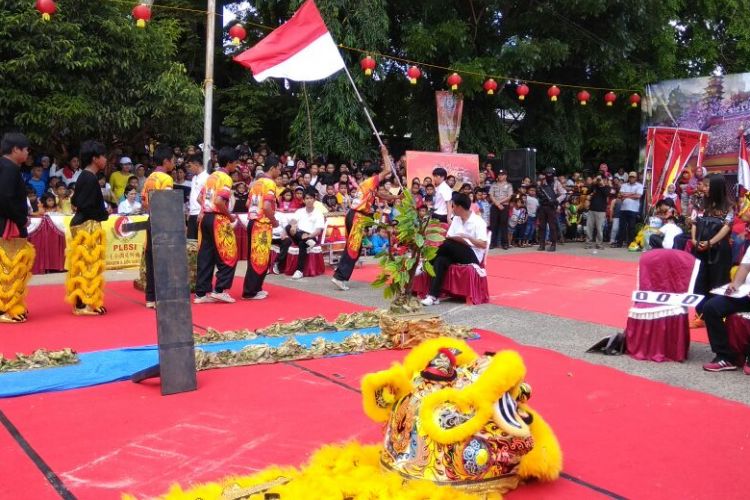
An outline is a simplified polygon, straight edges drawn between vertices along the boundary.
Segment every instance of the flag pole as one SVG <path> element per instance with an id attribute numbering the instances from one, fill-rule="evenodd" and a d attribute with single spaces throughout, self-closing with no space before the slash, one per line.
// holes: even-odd
<path id="1" fill-rule="evenodd" d="M 208 0 L 207 7 L 207 24 L 206 57 L 204 87 L 204 125 L 203 148 L 203 160 L 204 166 L 207 172 L 214 170 L 210 164 L 212 155 L 212 132 L 213 110 L 214 64 L 216 9 L 216 0 Z"/>
<path id="2" fill-rule="evenodd" d="M 357 99 L 358 100 L 371 127 L 377 138 L 379 144 L 382 148 L 384 145 L 381 136 L 374 123 L 369 112 L 368 108 L 361 95 L 350 73 L 346 64 L 344 63 L 343 68 L 353 89 Z M 391 170 L 400 188 L 404 189 L 394 164 L 388 155 L 384 160 L 388 162 Z"/>

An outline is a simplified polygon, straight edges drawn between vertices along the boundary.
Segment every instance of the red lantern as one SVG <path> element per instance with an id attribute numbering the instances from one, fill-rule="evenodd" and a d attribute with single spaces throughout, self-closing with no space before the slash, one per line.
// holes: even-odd
<path id="1" fill-rule="evenodd" d="M 456 91 L 461 83 L 462 79 L 459 74 L 454 72 L 447 79 L 447 83 L 450 87 L 452 91 Z"/>
<path id="2" fill-rule="evenodd" d="M 375 68 L 376 66 L 376 61 L 371 56 L 367 56 L 360 61 L 360 65 L 366 76 L 370 76 Z"/>
<path id="3" fill-rule="evenodd" d="M 629 101 L 631 105 L 631 107 L 636 108 L 640 105 L 641 97 L 636 92 L 629 97 Z"/>
<path id="4" fill-rule="evenodd" d="M 559 94 L 560 96 L 560 89 L 555 85 L 551 85 L 553 86 L 549 87 L 547 92 L 548 96 L 552 102 L 556 102 L 558 99 Z"/>
<path id="5" fill-rule="evenodd" d="M 526 84 L 521 84 L 517 86 L 516 91 L 519 100 L 521 101 L 525 100 L 526 94 L 527 96 L 529 92 L 529 88 Z"/>
<path id="6" fill-rule="evenodd" d="M 414 66 L 410 66 L 407 71 L 407 75 L 409 80 L 412 85 L 415 85 L 420 77 L 421 76 L 421 72 L 418 67 Z"/>
<path id="7" fill-rule="evenodd" d="M 148 5 L 144 4 L 139 4 L 133 8 L 132 13 L 133 17 L 137 20 L 136 24 L 138 28 L 145 28 L 146 24 L 151 18 L 151 9 Z"/>
<path id="8" fill-rule="evenodd" d="M 586 90 L 582 90 L 577 94 L 577 98 L 581 105 L 583 106 L 587 105 L 588 100 L 590 99 L 590 95 Z"/>
<path id="9" fill-rule="evenodd" d="M 616 94 L 614 92 L 610 91 L 605 94 L 604 99 L 606 103 L 608 107 L 614 106 L 613 105 L 617 98 Z"/>
<path id="10" fill-rule="evenodd" d="M 42 19 L 45 21 L 50 21 L 51 17 L 56 11 L 56 4 L 54 0 L 36 0 L 35 8 L 42 14 Z"/>
<path id="11" fill-rule="evenodd" d="M 239 24 L 234 24 L 229 30 L 229 34 L 232 39 L 232 44 L 236 46 L 240 45 L 241 41 L 245 40 L 247 33 L 243 26 Z"/>
<path id="12" fill-rule="evenodd" d="M 496 90 L 497 90 L 498 86 L 494 79 L 490 78 L 484 82 L 483 87 L 484 89 L 488 95 L 493 95 Z"/>

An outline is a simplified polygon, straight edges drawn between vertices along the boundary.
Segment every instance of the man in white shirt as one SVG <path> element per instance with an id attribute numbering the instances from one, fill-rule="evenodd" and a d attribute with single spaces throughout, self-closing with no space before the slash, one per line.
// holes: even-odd
<path id="1" fill-rule="evenodd" d="M 117 213 L 123 215 L 131 215 L 135 214 L 140 213 L 142 207 L 141 203 L 137 201 L 136 197 L 137 193 L 136 188 L 132 186 L 127 186 L 124 192 L 125 196 L 125 200 L 119 203 Z"/>
<path id="2" fill-rule="evenodd" d="M 198 239 L 198 217 L 201 211 L 201 205 L 198 201 L 198 196 L 205 185 L 209 175 L 205 170 L 201 155 L 190 155 L 187 160 L 188 168 L 193 176 L 191 182 L 189 200 L 189 214 L 187 224 L 187 239 Z"/>
<path id="3" fill-rule="evenodd" d="M 637 173 L 633 171 L 628 174 L 628 182 L 620 187 L 619 195 L 622 200 L 620 215 L 620 225 L 618 239 L 615 247 L 622 247 L 624 242 L 626 247 L 635 238 L 637 218 L 640 210 L 640 200 L 644 191 L 643 185 L 637 182 Z"/>
<path id="4" fill-rule="evenodd" d="M 453 215 L 452 202 L 452 197 L 453 191 L 446 181 L 447 171 L 441 167 L 433 169 L 432 176 L 436 189 L 433 201 L 433 213 L 432 217 L 437 220 L 444 223 L 450 223 Z"/>
<path id="5" fill-rule="evenodd" d="M 470 211 L 471 201 L 466 194 L 458 192 L 453 194 L 452 202 L 455 215 L 447 232 L 446 239 L 440 247 L 436 257 L 431 263 L 435 273 L 434 277 L 431 281 L 429 294 L 421 301 L 423 305 L 430 306 L 440 303 L 438 299 L 445 275 L 451 264 L 479 264 L 483 259 L 487 241 L 487 227 L 482 217 Z"/>
<path id="6" fill-rule="evenodd" d="M 304 195 L 305 207 L 299 209 L 295 212 L 285 230 L 288 238 L 281 240 L 279 245 L 280 249 L 277 262 L 274 266 L 274 272 L 279 275 L 279 270 L 285 267 L 289 249 L 292 243 L 296 244 L 299 249 L 297 268 L 292 277 L 296 280 L 302 278 L 308 250 L 313 248 L 317 243 L 317 238 L 321 235 L 325 225 L 325 221 L 323 213 L 315 207 L 316 199 L 316 190 L 310 186 Z"/>

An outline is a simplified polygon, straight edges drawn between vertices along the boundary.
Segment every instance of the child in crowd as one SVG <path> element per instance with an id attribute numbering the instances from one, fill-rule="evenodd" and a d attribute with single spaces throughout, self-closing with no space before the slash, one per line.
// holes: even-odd
<path id="1" fill-rule="evenodd" d="M 32 188 L 35 192 L 39 199 L 44 193 L 46 189 L 46 181 L 42 178 L 43 170 L 41 166 L 34 166 L 31 170 L 31 178 L 27 181 L 27 185 Z"/>
<path id="2" fill-rule="evenodd" d="M 673 249 L 674 247 L 675 238 L 683 233 L 683 231 L 676 223 L 676 210 L 670 207 L 666 207 L 660 214 L 660 216 L 664 222 L 662 226 L 653 234 L 649 237 L 649 246 L 652 248 L 658 248 Z"/>
<path id="3" fill-rule="evenodd" d="M 247 184 L 243 181 L 239 181 L 233 185 L 234 205 L 233 209 L 233 213 L 243 213 L 247 211 L 248 191 Z"/>
<path id="4" fill-rule="evenodd" d="M 381 227 L 377 231 L 371 238 L 372 248 L 374 255 L 378 255 L 384 252 L 387 252 L 389 247 L 390 242 L 389 241 L 388 232 L 386 228 Z"/>
<path id="5" fill-rule="evenodd" d="M 346 212 L 349 208 L 351 204 L 351 196 L 349 196 L 348 187 L 342 184 L 339 187 L 338 191 L 336 195 L 338 205 L 341 207 L 341 211 Z"/>
<path id="6" fill-rule="evenodd" d="M 321 201 L 328 211 L 333 212 L 337 212 L 342 210 L 338 202 L 335 188 L 333 184 L 327 184 L 325 190 L 326 188 L 326 193 L 323 197 Z"/>
<path id="7" fill-rule="evenodd" d="M 475 202 L 479 209 L 479 214 L 482 218 L 487 226 L 490 227 L 490 212 L 491 206 L 487 198 L 487 192 L 485 188 L 481 187 L 477 187 L 475 190 Z"/>
<path id="8" fill-rule="evenodd" d="M 539 202 L 536 196 L 536 188 L 534 185 L 530 185 L 527 189 L 526 200 L 525 200 L 527 212 L 526 234 L 524 235 L 524 239 L 526 246 L 529 246 L 537 244 L 536 239 L 536 223 L 537 213 L 539 206 Z"/>
<path id="9" fill-rule="evenodd" d="M 59 212 L 65 215 L 73 215 L 73 210 L 72 205 L 70 200 L 71 194 L 70 190 L 63 184 L 59 184 L 57 188 L 56 197 L 56 204 Z"/>
<path id="10" fill-rule="evenodd" d="M 516 195 L 515 202 L 510 205 L 513 207 L 509 223 L 509 228 L 513 222 L 514 229 L 509 233 L 509 245 L 514 245 L 521 247 L 525 245 L 524 236 L 525 236 L 527 220 L 527 212 L 522 195 Z"/>
<path id="11" fill-rule="evenodd" d="M 55 196 L 51 194 L 47 193 L 41 199 L 42 208 L 45 213 L 49 214 L 53 214 L 58 212 Z"/>
<path id="12" fill-rule="evenodd" d="M 297 186 L 294 190 L 294 195 L 292 201 L 292 209 L 295 211 L 303 207 L 304 207 L 304 188 L 301 186 Z"/>
<path id="13" fill-rule="evenodd" d="M 33 187 L 29 186 L 27 188 L 27 203 L 28 211 L 30 216 L 42 216 L 44 213 L 44 209 L 37 195 L 36 191 Z"/>
<path id="14" fill-rule="evenodd" d="M 418 208 L 424 204 L 424 199 L 422 193 L 421 187 L 417 177 L 416 182 L 412 182 L 411 189 L 411 193 L 413 197 L 415 202 L 415 206 Z"/>
<path id="15" fill-rule="evenodd" d="M 425 191 L 424 202 L 428 208 L 428 210 L 433 208 L 435 192 L 435 186 L 431 183 L 425 187 Z"/>
<path id="16" fill-rule="evenodd" d="M 290 213 L 295 211 L 293 207 L 293 193 L 292 189 L 288 188 L 281 192 L 280 200 L 278 210 L 283 213 Z"/>

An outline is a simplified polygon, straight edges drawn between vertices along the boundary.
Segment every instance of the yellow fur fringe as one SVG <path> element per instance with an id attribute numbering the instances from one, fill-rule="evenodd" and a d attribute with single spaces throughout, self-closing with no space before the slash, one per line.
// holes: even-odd
<path id="1" fill-rule="evenodd" d="M 497 500 L 502 499 L 499 494 L 479 497 L 447 486 L 438 486 L 426 481 L 406 481 L 397 473 L 381 470 L 378 445 L 367 446 L 355 442 L 334 446 L 322 446 L 302 469 L 272 466 L 250 476 L 230 477 L 219 482 L 199 485 L 186 490 L 175 484 L 163 498 L 167 500 L 192 500 L 199 498 L 206 500 L 232 498 L 232 492 L 237 492 L 273 481 L 281 477 L 289 479 L 287 483 L 244 498 L 251 500 L 262 500 L 265 493 L 278 493 L 282 499 L 340 499 L 344 498 L 361 499 L 446 500 L 464 500 L 485 498 Z"/>
<path id="2" fill-rule="evenodd" d="M 75 305 L 78 299 L 85 305 L 95 310 L 104 306 L 104 280 L 103 275 L 105 268 L 105 236 L 100 224 L 88 221 L 82 225 L 71 229 L 73 236 L 69 244 L 68 265 L 68 273 L 66 281 L 66 301 Z"/>
<path id="3" fill-rule="evenodd" d="M 366 415 L 375 422 L 382 423 L 387 422 L 394 404 L 404 396 L 413 390 L 410 378 L 402 366 L 396 363 L 390 369 L 365 375 L 361 384 L 363 409 Z"/>
<path id="4" fill-rule="evenodd" d="M 534 417 L 529 429 L 534 439 L 534 446 L 532 450 L 521 458 L 518 473 L 521 478 L 526 479 L 534 478 L 545 481 L 550 481 L 558 478 L 563 468 L 563 460 L 561 447 L 553 431 L 547 422 L 536 412 L 524 405 L 520 406 Z"/>
<path id="5" fill-rule="evenodd" d="M 30 278 L 35 258 L 35 248 L 24 239 L 4 240 L 0 241 L 0 314 L 5 313 L 12 317 L 16 317 L 25 314 L 27 310 L 25 300 L 27 293 L 27 284 Z"/>

